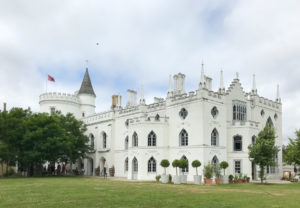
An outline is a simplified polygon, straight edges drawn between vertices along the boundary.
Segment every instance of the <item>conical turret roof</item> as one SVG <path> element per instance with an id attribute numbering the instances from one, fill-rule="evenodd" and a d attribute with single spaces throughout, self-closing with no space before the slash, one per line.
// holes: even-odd
<path id="1" fill-rule="evenodd" d="M 79 91 L 78 94 L 89 94 L 95 96 L 96 96 L 96 95 L 93 89 L 90 78 L 88 71 L 88 68 L 86 68 L 86 70 L 81 86 Z"/>

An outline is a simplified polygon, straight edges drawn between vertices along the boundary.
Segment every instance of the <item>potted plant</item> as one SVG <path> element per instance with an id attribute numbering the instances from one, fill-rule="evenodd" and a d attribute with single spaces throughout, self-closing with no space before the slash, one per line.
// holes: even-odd
<path id="1" fill-rule="evenodd" d="M 234 183 L 238 183 L 238 178 L 239 178 L 236 174 L 234 177 Z"/>
<path id="2" fill-rule="evenodd" d="M 172 175 L 170 173 L 168 176 L 168 183 L 171 183 L 172 181 Z"/>
<path id="3" fill-rule="evenodd" d="M 169 167 L 170 164 L 168 160 L 167 159 L 163 159 L 160 164 L 164 169 L 164 174 L 162 174 L 161 179 L 162 183 L 168 183 L 168 175 L 166 175 L 166 168 Z"/>
<path id="4" fill-rule="evenodd" d="M 177 168 L 178 168 L 180 164 L 179 165 L 180 161 L 176 159 L 172 162 L 172 166 L 176 169 L 176 174 L 177 175 L 173 176 L 173 180 L 174 184 L 180 184 L 180 178 L 177 173 Z"/>
<path id="5" fill-rule="evenodd" d="M 204 173 L 204 181 L 206 185 L 212 185 L 213 168 L 213 165 L 211 165 L 210 163 L 208 164 L 205 166 L 204 167 L 204 171 L 203 169 Z"/>
<path id="6" fill-rule="evenodd" d="M 238 183 L 242 183 L 243 181 L 243 174 L 241 172 L 238 176 L 238 180 L 237 181 Z"/>
<path id="7" fill-rule="evenodd" d="M 250 181 L 250 177 L 246 177 L 248 178 L 246 179 L 248 184 Z"/>
<path id="8" fill-rule="evenodd" d="M 180 167 L 182 171 L 182 175 L 180 177 L 180 181 L 181 183 L 185 183 L 186 185 L 187 181 L 187 175 L 184 175 L 184 171 L 183 170 L 188 167 L 188 161 L 184 159 L 180 159 L 182 160 L 179 160 L 179 169 Z"/>
<path id="9" fill-rule="evenodd" d="M 246 183 L 247 181 L 247 177 L 246 173 L 243 177 L 243 182 Z"/>
<path id="10" fill-rule="evenodd" d="M 223 169 L 224 173 L 223 177 L 222 178 L 222 183 L 224 184 L 228 184 L 228 178 L 229 177 L 225 176 L 225 172 L 226 168 L 228 168 L 229 165 L 228 162 L 224 161 L 223 160 L 220 164 L 220 168 Z"/>
<path id="11" fill-rule="evenodd" d="M 217 184 L 221 184 L 222 182 L 221 173 L 219 165 L 214 165 L 214 169 L 212 170 L 214 170 L 215 178 L 215 183 Z"/>
<path id="12" fill-rule="evenodd" d="M 233 175 L 229 175 L 228 180 L 229 178 L 229 184 L 230 184 L 234 183 L 233 178 L 234 180 L 234 176 Z"/>
<path id="13" fill-rule="evenodd" d="M 201 184 L 202 176 L 200 175 L 199 177 L 198 173 L 198 169 L 197 171 L 198 167 L 202 166 L 201 165 L 201 162 L 198 160 L 194 160 L 192 163 L 192 167 L 196 168 L 196 175 L 194 175 L 194 183 L 197 184 Z"/>
<path id="14" fill-rule="evenodd" d="M 156 182 L 160 182 L 159 181 L 161 177 L 162 176 L 158 175 L 156 177 Z"/>

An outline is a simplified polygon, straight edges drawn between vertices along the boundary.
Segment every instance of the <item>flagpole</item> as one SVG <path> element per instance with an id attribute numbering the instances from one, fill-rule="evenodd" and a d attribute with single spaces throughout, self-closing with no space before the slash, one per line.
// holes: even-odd
<path id="1" fill-rule="evenodd" d="M 48 78 L 47 76 L 46 83 L 46 94 L 47 92 L 47 88 Z"/>

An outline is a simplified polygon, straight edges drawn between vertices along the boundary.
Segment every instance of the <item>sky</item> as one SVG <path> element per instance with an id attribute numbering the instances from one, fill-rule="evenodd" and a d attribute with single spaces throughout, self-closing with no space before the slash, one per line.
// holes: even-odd
<path id="1" fill-rule="evenodd" d="M 97 96 L 96 103 L 96 112 L 110 109 L 111 95 L 119 92 L 122 96 L 122 104 L 126 103 L 127 89 L 139 90 L 143 84 L 147 103 L 153 103 L 153 97 L 166 97 L 169 76 L 180 72 L 186 75 L 186 92 L 197 90 L 200 79 L 201 63 L 204 62 L 205 74 L 213 79 L 213 89 L 218 90 L 220 69 L 224 70 L 224 82 L 227 89 L 235 77 L 235 73 L 239 71 L 239 77 L 245 91 L 250 92 L 252 85 L 252 75 L 255 74 L 259 95 L 274 100 L 276 96 L 276 87 L 279 83 L 283 110 L 283 140 L 286 144 L 289 137 L 294 137 L 295 130 L 300 129 L 300 10 L 300 0 L 192 0 L 108 0 L 26 0 L 0 0 L 0 103 L 7 102 L 9 108 L 16 106 L 25 108 L 30 107 L 34 111 L 39 111 L 39 94 L 46 92 L 46 82 L 48 74 L 55 78 L 56 83 L 48 83 L 47 90 L 71 93 L 79 89 L 84 74 L 87 58 L 90 75 Z"/>

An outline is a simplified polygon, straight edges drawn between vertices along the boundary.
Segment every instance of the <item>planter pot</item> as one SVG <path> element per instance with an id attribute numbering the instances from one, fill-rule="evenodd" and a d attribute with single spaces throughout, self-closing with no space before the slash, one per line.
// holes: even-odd
<path id="1" fill-rule="evenodd" d="M 170 179 L 169 178 L 168 183 L 172 183 L 172 179 Z"/>
<path id="2" fill-rule="evenodd" d="M 168 183 L 169 176 L 167 175 L 162 175 L 161 178 L 161 182 L 164 183 Z"/>
<path id="3" fill-rule="evenodd" d="M 201 184 L 202 176 L 200 175 L 194 175 L 194 183 L 197 184 Z"/>
<path id="4" fill-rule="evenodd" d="M 222 184 L 222 179 L 220 178 L 215 178 L 215 183 L 218 184 Z"/>
<path id="5" fill-rule="evenodd" d="M 239 179 L 238 178 L 237 183 L 242 183 L 243 181 L 243 179 Z"/>
<path id="6" fill-rule="evenodd" d="M 212 179 L 204 178 L 204 181 L 206 185 L 212 185 Z"/>
<path id="7" fill-rule="evenodd" d="M 228 177 L 229 176 L 222 176 L 222 184 L 228 184 L 228 179 L 229 181 Z"/>
<path id="8" fill-rule="evenodd" d="M 236 184 L 237 182 L 238 184 L 238 180 L 237 180 L 232 181 Z"/>
<path id="9" fill-rule="evenodd" d="M 187 175 L 180 175 L 180 181 L 182 184 L 186 184 L 187 182 Z"/>
<path id="10" fill-rule="evenodd" d="M 229 180 L 229 184 L 233 184 L 235 182 L 233 180 Z"/>
<path id="11" fill-rule="evenodd" d="M 174 177 L 173 175 L 173 180 L 174 184 L 180 184 L 180 176 L 175 175 Z"/>
<path id="12" fill-rule="evenodd" d="M 156 178 L 156 182 L 159 182 L 160 179 L 158 178 Z"/>
<path id="13" fill-rule="evenodd" d="M 248 179 L 247 177 L 247 183 L 251 182 L 250 181 L 249 177 Z"/>

